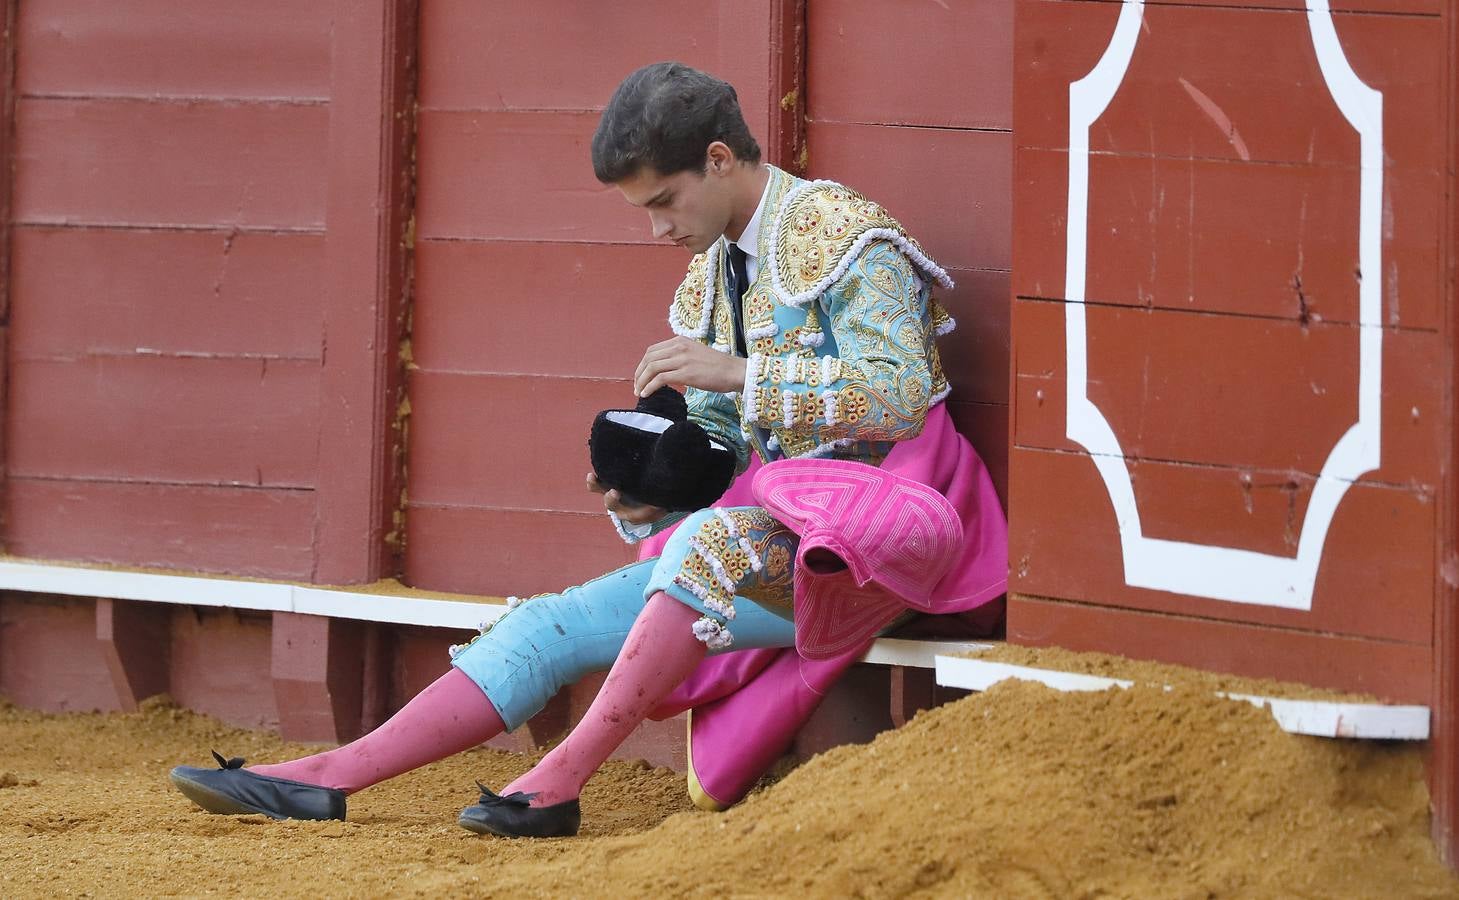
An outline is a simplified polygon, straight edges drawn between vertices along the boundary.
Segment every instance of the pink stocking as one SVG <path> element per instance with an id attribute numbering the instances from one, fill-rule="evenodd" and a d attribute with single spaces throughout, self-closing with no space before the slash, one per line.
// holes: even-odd
<path id="1" fill-rule="evenodd" d="M 500 792 L 504 795 L 515 792 L 534 794 L 530 806 L 537 807 L 552 805 L 576 798 L 589 778 L 661 701 L 690 674 L 703 659 L 707 648 L 693 633 L 692 625 L 702 614 L 661 591 L 650 598 L 634 624 L 603 685 L 585 715 L 569 735 L 536 766 Z"/>
<path id="2" fill-rule="evenodd" d="M 479 686 L 459 670 L 453 668 L 418 694 L 380 727 L 353 742 L 332 750 L 279 764 L 248 767 L 252 772 L 341 790 L 350 794 L 418 767 L 479 745 L 504 731 L 504 723 Z"/>

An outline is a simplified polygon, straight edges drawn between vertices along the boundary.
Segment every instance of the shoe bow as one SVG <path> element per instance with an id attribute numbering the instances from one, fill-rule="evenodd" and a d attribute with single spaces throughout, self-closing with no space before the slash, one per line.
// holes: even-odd
<path id="1" fill-rule="evenodd" d="M 219 765 L 220 769 L 229 770 L 242 768 L 245 762 L 245 758 L 239 757 L 225 758 L 215 750 L 211 750 L 212 755 Z"/>

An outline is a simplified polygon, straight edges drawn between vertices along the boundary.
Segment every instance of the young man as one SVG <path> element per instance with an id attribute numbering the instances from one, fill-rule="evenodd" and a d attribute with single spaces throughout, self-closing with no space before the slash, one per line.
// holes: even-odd
<path id="1" fill-rule="evenodd" d="M 302 818 L 344 818 L 346 795 L 433 760 L 467 749 L 528 720 L 560 689 L 592 671 L 610 671 L 582 722 L 530 772 L 460 813 L 464 828 L 505 836 L 575 835 L 580 819 L 578 796 L 585 782 L 645 717 L 695 707 L 693 741 L 715 742 L 712 769 L 691 765 L 691 790 L 700 804 L 719 808 L 736 801 L 785 746 L 827 685 L 907 608 L 941 613 L 985 609 L 1004 592 L 1007 529 L 987 475 L 940 405 L 948 390 L 933 338 L 951 329 L 951 319 L 931 298 L 931 284 L 951 281 L 881 207 L 836 184 L 804 181 L 763 163 L 730 85 L 681 64 L 659 63 L 637 70 L 619 86 L 602 116 L 591 147 L 595 174 L 649 216 L 655 238 L 672 241 L 695 254 L 669 309 L 672 337 L 647 349 L 634 374 L 634 390 L 645 397 L 664 385 L 683 387 L 690 417 L 738 456 L 740 470 L 766 463 L 755 482 L 775 508 L 732 500 L 748 494 L 744 476 L 719 507 L 682 515 L 632 503 L 587 476 L 624 538 L 660 541 L 661 553 L 581 586 L 521 602 L 453 656 L 453 668 L 373 733 L 338 749 L 282 764 L 242 768 L 242 760 L 218 758 L 220 770 L 179 767 L 171 775 L 180 790 L 208 811 Z M 780 648 L 757 656 L 728 653 L 731 649 Z"/>

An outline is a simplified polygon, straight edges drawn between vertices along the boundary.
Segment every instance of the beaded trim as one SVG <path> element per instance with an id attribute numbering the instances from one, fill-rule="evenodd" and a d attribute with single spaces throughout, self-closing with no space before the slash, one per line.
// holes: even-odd
<path id="1" fill-rule="evenodd" d="M 826 425 L 828 426 L 837 424 L 837 395 L 835 391 L 831 390 L 824 390 L 821 395 L 825 410 L 824 416 Z"/>
<path id="2" fill-rule="evenodd" d="M 778 333 L 779 327 L 775 322 L 772 321 L 767 324 L 750 329 L 745 334 L 747 340 L 773 337 Z"/>
<path id="3" fill-rule="evenodd" d="M 825 336 L 823 332 L 817 331 L 815 332 L 806 332 L 799 335 L 797 339 L 802 346 L 813 347 L 819 347 L 823 345 L 825 340 Z"/>
<path id="4" fill-rule="evenodd" d="M 721 252 L 720 243 L 716 242 L 706 252 L 704 280 L 704 293 L 699 325 L 696 329 L 691 329 L 679 320 L 676 301 L 670 305 L 668 323 L 672 331 L 680 336 L 701 340 L 707 337 L 710 328 L 715 292 L 714 288 Z"/>
<path id="5" fill-rule="evenodd" d="M 720 508 L 713 508 L 714 514 L 726 529 L 730 539 L 736 541 L 741 549 L 749 559 L 752 571 L 759 573 L 762 569 L 762 562 L 749 539 L 741 532 L 731 516 Z"/>
<path id="6" fill-rule="evenodd" d="M 957 325 L 956 319 L 949 315 L 945 320 L 936 326 L 933 330 L 934 336 L 939 337 L 950 333 L 956 329 Z"/>
<path id="7" fill-rule="evenodd" d="M 743 408 L 743 420 L 749 422 L 758 421 L 758 399 L 756 386 L 761 376 L 765 361 L 763 356 L 759 354 L 752 354 L 747 358 L 745 384 L 742 393 L 744 399 Z"/>
<path id="8" fill-rule="evenodd" d="M 860 235 L 842 256 L 837 266 L 806 290 L 792 295 L 783 282 L 778 264 L 778 239 L 770 241 L 766 264 L 770 268 L 773 289 L 778 299 L 786 305 L 800 308 L 818 297 L 833 284 L 841 278 L 866 245 L 875 240 L 884 239 L 893 244 L 945 289 L 951 290 L 956 286 L 946 271 L 929 258 L 904 234 L 894 229 L 880 227 L 869 229 Z M 826 180 L 813 180 L 802 183 L 786 193 L 782 199 L 770 234 L 780 235 L 780 221 L 796 198 L 805 191 L 818 186 L 830 186 L 850 190 L 837 182 Z"/>

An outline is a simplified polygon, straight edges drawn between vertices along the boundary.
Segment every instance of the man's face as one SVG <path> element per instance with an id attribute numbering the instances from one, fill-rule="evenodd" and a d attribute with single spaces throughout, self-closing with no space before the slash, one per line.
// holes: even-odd
<path id="1" fill-rule="evenodd" d="M 668 176 L 661 175 L 650 167 L 644 167 L 634 175 L 614 183 L 630 204 L 648 210 L 654 238 L 670 240 L 694 253 L 704 252 L 723 234 L 731 216 L 731 198 L 726 179 L 693 170 L 684 171 Z"/>

